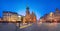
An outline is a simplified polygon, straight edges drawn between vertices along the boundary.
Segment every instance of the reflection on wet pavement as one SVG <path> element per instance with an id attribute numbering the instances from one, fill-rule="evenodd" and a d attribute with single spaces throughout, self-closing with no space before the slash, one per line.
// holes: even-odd
<path id="1" fill-rule="evenodd" d="M 21 31 L 60 31 L 60 23 L 44 23 L 40 24 L 34 24 L 31 26 L 27 28 L 21 29 Z"/>

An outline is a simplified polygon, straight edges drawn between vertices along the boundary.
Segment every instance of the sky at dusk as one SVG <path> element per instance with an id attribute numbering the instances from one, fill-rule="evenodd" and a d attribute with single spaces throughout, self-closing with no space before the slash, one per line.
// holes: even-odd
<path id="1" fill-rule="evenodd" d="M 36 14 L 37 18 L 38 19 L 46 14 L 50 13 L 51 12 L 55 12 L 55 10 L 57 7 L 60 11 L 60 0 L 0 0 L 0 16 L 2 16 L 2 12 L 5 11 L 9 11 L 16 12 L 21 15 L 25 15 L 26 13 L 26 6 L 28 5 L 30 9 L 29 10 L 31 13 L 32 11 Z"/>

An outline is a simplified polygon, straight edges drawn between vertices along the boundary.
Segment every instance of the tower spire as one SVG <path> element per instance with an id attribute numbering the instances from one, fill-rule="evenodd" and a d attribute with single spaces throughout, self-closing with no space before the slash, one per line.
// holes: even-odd
<path id="1" fill-rule="evenodd" d="M 28 5 L 27 7 L 26 5 L 26 14 L 30 14 L 29 9 Z"/>
<path id="2" fill-rule="evenodd" d="M 56 8 L 56 12 L 59 12 L 59 10 L 60 9 Z"/>

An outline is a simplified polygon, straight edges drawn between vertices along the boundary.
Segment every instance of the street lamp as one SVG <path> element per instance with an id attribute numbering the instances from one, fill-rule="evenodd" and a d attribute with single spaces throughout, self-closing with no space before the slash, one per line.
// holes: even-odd
<path id="1" fill-rule="evenodd" d="M 20 28 L 20 24 L 21 20 L 20 21 L 21 17 L 22 16 L 18 16 L 18 20 L 19 26 Z"/>
<path id="2" fill-rule="evenodd" d="M 50 15 L 51 23 L 53 19 L 53 13 L 51 11 Z"/>

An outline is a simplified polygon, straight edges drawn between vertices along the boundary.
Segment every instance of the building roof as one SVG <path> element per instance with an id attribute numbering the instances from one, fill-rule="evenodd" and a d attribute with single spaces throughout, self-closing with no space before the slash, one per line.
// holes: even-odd
<path id="1" fill-rule="evenodd" d="M 15 12 L 7 11 L 3 11 L 3 13 L 7 13 L 18 14 Z"/>

